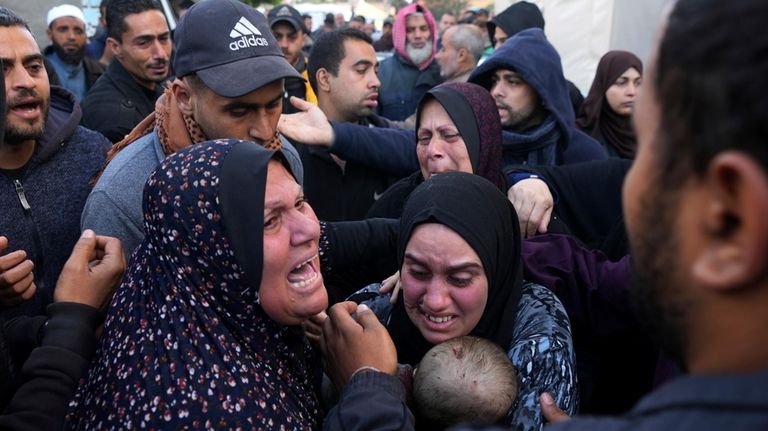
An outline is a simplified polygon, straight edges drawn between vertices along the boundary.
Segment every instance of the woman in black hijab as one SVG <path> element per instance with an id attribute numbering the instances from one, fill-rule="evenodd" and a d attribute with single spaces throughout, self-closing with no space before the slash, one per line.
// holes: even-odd
<path id="1" fill-rule="evenodd" d="M 634 101 L 642 81 L 643 66 L 639 58 L 630 52 L 622 51 L 610 51 L 601 58 L 589 93 L 582 106 L 576 121 L 578 127 L 583 131 L 596 139 L 603 144 L 611 155 L 622 158 L 633 159 L 636 151 L 636 138 L 631 122 L 631 115 L 634 109 Z"/>
<path id="2" fill-rule="evenodd" d="M 458 170 L 475 174 L 484 177 L 506 192 L 506 184 L 501 169 L 501 124 L 495 103 L 487 90 L 477 85 L 469 83 L 447 83 L 435 87 L 426 93 L 418 105 L 415 129 L 417 134 L 417 152 L 420 170 L 392 185 L 372 206 L 367 216 L 372 217 L 398 218 L 409 195 L 424 180 L 437 173 Z"/>
<path id="3" fill-rule="evenodd" d="M 388 294 L 366 302 L 387 327 L 398 350 L 398 362 L 415 365 L 433 344 L 462 335 L 472 335 L 492 340 L 505 350 L 518 372 L 519 388 L 518 400 L 504 422 L 523 430 L 538 430 L 543 425 L 538 396 L 545 391 L 552 393 L 560 406 L 573 415 L 576 411 L 578 400 L 575 372 L 575 363 L 569 322 L 562 305 L 552 292 L 543 287 L 522 281 L 519 226 L 514 209 L 503 193 L 482 177 L 460 172 L 439 174 L 418 186 L 408 199 L 401 218 L 397 254 L 402 280 L 402 294 L 392 306 Z"/>

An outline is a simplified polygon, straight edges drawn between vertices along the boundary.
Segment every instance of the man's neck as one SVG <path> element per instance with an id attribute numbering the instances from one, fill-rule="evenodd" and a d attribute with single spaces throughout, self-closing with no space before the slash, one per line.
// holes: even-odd
<path id="1" fill-rule="evenodd" d="M 134 75 L 120 62 L 122 67 L 135 82 L 141 86 L 150 90 L 154 91 L 157 86 L 157 82 L 153 81 L 144 80 L 139 78 Z"/>
<path id="2" fill-rule="evenodd" d="M 731 373 L 748 373 L 768 369 L 768 344 L 755 341 L 764 339 L 765 329 L 768 325 L 768 315 L 765 311 L 768 300 L 768 285 L 750 287 L 750 292 L 745 289 L 740 298 L 723 299 L 716 305 L 710 305 L 706 311 L 699 314 L 697 319 L 693 320 L 688 327 L 693 328 L 688 336 L 688 348 L 686 352 L 688 371 L 692 374 Z"/>
<path id="3" fill-rule="evenodd" d="M 543 111 L 531 117 L 526 121 L 508 129 L 513 132 L 519 133 L 527 131 L 539 126 L 543 123 L 546 118 L 546 112 Z"/>
<path id="4" fill-rule="evenodd" d="M 453 75 L 446 80 L 446 82 L 467 82 L 470 75 L 474 68 L 475 67 L 471 66 L 466 66 L 460 70 L 456 71 Z"/>
<path id="5" fill-rule="evenodd" d="M 326 116 L 329 121 L 340 123 L 360 123 L 361 119 L 351 116 L 344 115 L 343 113 L 337 111 L 333 103 L 323 100 L 318 100 L 318 106 L 323 112 Z"/>
<path id="6" fill-rule="evenodd" d="M 33 154 L 36 142 L 35 140 L 29 140 L 17 145 L 10 145 L 7 143 L 0 145 L 0 169 L 9 170 L 20 168 L 27 164 Z"/>

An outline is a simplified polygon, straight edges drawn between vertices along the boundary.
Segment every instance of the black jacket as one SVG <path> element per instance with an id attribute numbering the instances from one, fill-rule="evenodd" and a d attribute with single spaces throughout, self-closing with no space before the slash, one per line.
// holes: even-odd
<path id="1" fill-rule="evenodd" d="M 153 92 L 139 85 L 117 59 L 110 63 L 106 71 L 89 92 L 83 103 L 83 120 L 82 124 L 86 127 L 100 132 L 113 142 L 117 142 L 123 139 L 138 123 L 155 110 L 155 101 L 164 91 L 162 85 L 157 85 Z"/>
<path id="2" fill-rule="evenodd" d="M 89 183 L 93 175 L 102 167 L 110 143 L 104 136 L 80 126 L 81 113 L 80 106 L 72 93 L 62 87 L 51 87 L 50 108 L 43 135 L 37 142 L 32 156 L 22 173 L 15 175 L 0 170 L 0 232 L 8 238 L 9 244 L 7 252 L 22 249 L 35 264 L 34 274 L 37 291 L 34 297 L 24 303 L 9 309 L 0 306 L 0 314 L 6 317 L 13 315 L 38 315 L 44 313 L 44 307 L 52 301 L 53 290 L 59 274 L 80 235 L 80 216 L 91 187 Z"/>
<path id="3" fill-rule="evenodd" d="M 53 430 L 62 428 L 69 403 L 79 380 L 87 369 L 96 346 L 95 329 L 102 320 L 102 314 L 94 308 L 79 303 L 55 303 L 47 308 L 48 321 L 41 332 L 41 344 L 33 350 L 23 366 L 23 383 L 0 416 L 0 430 Z M 41 320 L 36 317 L 27 320 L 34 320 L 40 326 Z M 9 334 L 0 331 L 0 339 Z"/>

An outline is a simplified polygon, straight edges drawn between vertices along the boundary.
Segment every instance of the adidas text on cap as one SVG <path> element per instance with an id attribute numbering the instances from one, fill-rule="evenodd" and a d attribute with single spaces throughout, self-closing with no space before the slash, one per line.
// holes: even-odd
<path id="1" fill-rule="evenodd" d="M 240 97 L 279 79 L 290 78 L 303 79 L 295 69 L 288 63 L 272 34 L 264 15 L 252 8 L 236 0 L 202 0 L 191 7 L 182 18 L 174 32 L 175 53 L 173 63 L 174 72 L 180 77 L 194 73 L 216 94 L 226 97 Z"/>

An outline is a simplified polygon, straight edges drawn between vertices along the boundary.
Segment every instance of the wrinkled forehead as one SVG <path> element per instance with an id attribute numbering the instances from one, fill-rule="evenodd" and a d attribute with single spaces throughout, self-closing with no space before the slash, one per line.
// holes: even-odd
<path id="1" fill-rule="evenodd" d="M 406 27 L 410 28 L 411 27 L 429 26 L 428 25 L 426 18 L 423 13 L 419 12 L 415 12 L 410 14 L 406 17 Z"/>

